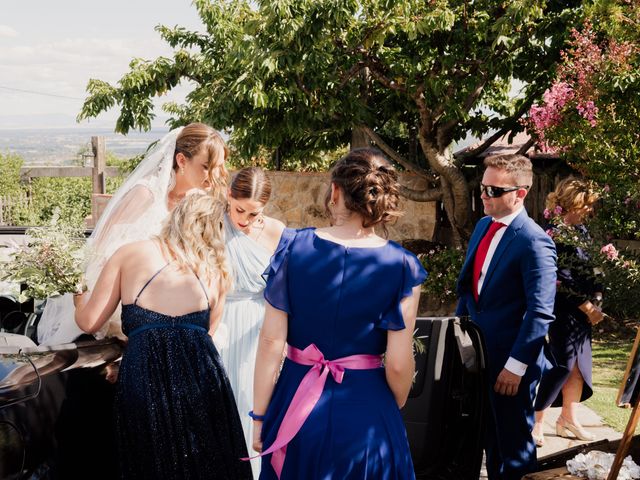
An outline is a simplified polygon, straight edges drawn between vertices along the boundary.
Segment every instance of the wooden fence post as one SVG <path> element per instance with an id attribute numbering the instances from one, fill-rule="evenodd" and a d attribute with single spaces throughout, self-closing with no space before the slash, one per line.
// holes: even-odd
<path id="1" fill-rule="evenodd" d="M 106 192 L 105 178 L 106 158 L 106 153 L 105 138 L 101 136 L 91 136 L 92 149 L 94 157 L 92 177 L 93 191 L 94 194 L 105 194 Z"/>

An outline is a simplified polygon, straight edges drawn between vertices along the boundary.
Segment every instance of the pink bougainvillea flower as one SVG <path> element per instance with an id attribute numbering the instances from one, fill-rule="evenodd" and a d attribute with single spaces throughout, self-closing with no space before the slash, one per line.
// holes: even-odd
<path id="1" fill-rule="evenodd" d="M 618 258 L 619 254 L 619 253 L 613 244 L 609 243 L 601 248 L 600 253 L 605 254 L 608 260 L 614 260 Z"/>

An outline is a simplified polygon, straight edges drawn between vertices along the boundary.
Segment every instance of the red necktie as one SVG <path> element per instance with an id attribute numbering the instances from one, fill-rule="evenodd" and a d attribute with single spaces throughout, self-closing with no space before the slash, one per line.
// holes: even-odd
<path id="1" fill-rule="evenodd" d="M 478 286 L 478 282 L 481 274 L 482 268 L 486 258 L 490 244 L 497 231 L 501 228 L 507 226 L 500 222 L 493 221 L 488 230 L 480 242 L 475 254 L 473 266 L 473 275 L 472 279 L 473 285 L 473 291 L 474 297 L 477 301 L 479 297 Z"/>

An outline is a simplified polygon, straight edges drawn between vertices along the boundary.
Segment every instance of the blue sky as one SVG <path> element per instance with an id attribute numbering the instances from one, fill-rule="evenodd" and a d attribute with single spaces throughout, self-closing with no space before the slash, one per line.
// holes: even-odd
<path id="1" fill-rule="evenodd" d="M 128 64 L 133 57 L 152 59 L 160 55 L 169 55 L 171 51 L 153 28 L 160 23 L 169 26 L 179 25 L 195 30 L 203 30 L 202 24 L 190 0 L 112 0 L 106 1 L 84 0 L 32 0 L 12 1 L 4 0 L 0 16 L 0 128 L 35 126 L 72 126 L 86 94 L 85 90 L 88 80 L 93 77 L 115 83 L 128 69 Z M 188 86 L 182 86 L 162 99 L 158 104 L 171 100 L 180 101 L 188 90 Z M 112 125 L 117 112 L 112 111 L 101 115 L 93 124 Z M 40 95 L 16 90 L 26 90 L 50 95 Z"/>

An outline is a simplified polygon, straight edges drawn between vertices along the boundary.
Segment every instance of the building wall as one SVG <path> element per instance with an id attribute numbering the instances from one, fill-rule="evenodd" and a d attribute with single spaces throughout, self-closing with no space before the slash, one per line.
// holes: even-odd
<path id="1" fill-rule="evenodd" d="M 288 227 L 297 228 L 310 226 L 321 227 L 329 224 L 324 214 L 324 197 L 329 184 L 329 173 L 289 172 L 267 172 L 272 182 L 272 197 L 264 213 L 282 220 Z M 398 241 L 413 239 L 432 240 L 435 232 L 436 218 L 436 202 L 415 202 L 401 198 L 401 209 L 406 213 L 396 224 L 389 227 L 389 238 Z M 401 174 L 400 179 L 401 184 L 414 189 L 424 189 L 424 179 L 412 174 Z"/>

